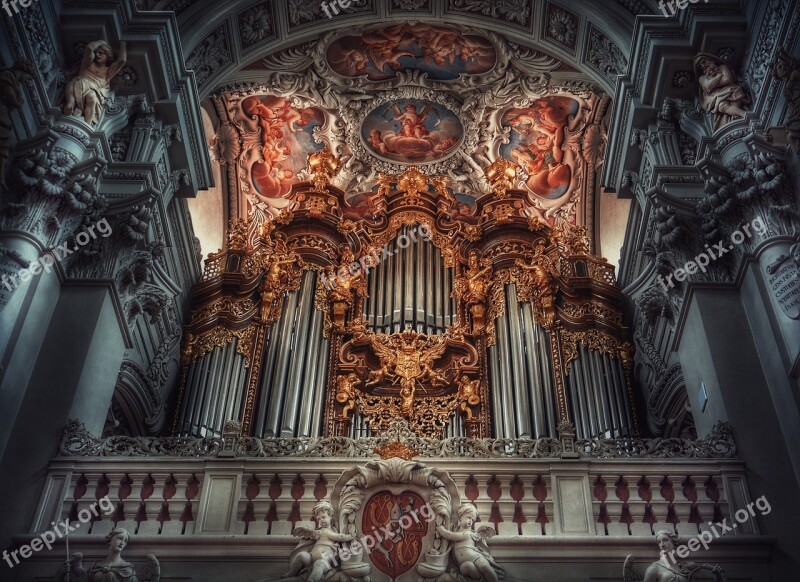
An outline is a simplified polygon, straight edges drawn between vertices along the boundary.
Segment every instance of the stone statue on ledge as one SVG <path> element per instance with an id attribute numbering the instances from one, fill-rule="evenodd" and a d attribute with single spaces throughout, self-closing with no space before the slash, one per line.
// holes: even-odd
<path id="1" fill-rule="evenodd" d="M 750 104 L 750 99 L 737 79 L 731 68 L 724 61 L 710 54 L 701 53 L 695 57 L 694 64 L 700 90 L 700 103 L 703 110 L 712 115 L 714 131 L 738 118 L 743 118 L 746 114 L 745 107 Z"/>
<path id="2" fill-rule="evenodd" d="M 109 95 L 111 79 L 122 69 L 126 62 L 126 42 L 121 42 L 118 58 L 114 61 L 114 54 L 110 45 L 102 39 L 88 43 L 85 48 L 83 59 L 76 74 L 66 83 L 65 94 L 66 103 L 64 109 L 65 115 L 76 115 L 80 110 L 86 123 L 93 127 L 99 123 L 102 117 L 105 103 Z"/>
<path id="3" fill-rule="evenodd" d="M 675 555 L 675 551 L 679 545 L 678 535 L 661 529 L 656 535 L 656 540 L 661 552 L 661 558 L 649 566 L 646 571 L 643 579 L 637 574 L 632 555 L 627 555 L 623 570 L 623 582 L 685 582 L 693 582 L 701 579 L 697 576 L 702 572 L 710 572 L 715 582 L 726 582 L 724 569 L 716 564 L 696 564 L 692 562 L 683 562 Z"/>
<path id="4" fill-rule="evenodd" d="M 350 542 L 354 539 L 354 535 L 338 533 L 334 521 L 334 510 L 329 501 L 320 501 L 313 507 L 313 514 L 317 524 L 317 528 L 297 527 L 293 532 L 294 536 L 302 539 L 290 556 L 290 567 L 280 580 L 294 580 L 308 582 L 351 580 L 352 578 L 341 572 L 334 571 L 344 552 L 340 552 L 340 543 Z"/>
<path id="5" fill-rule="evenodd" d="M 495 530 L 488 526 L 483 526 L 473 531 L 473 525 L 478 517 L 477 509 L 470 503 L 465 503 L 460 506 L 457 512 L 457 529 L 452 531 L 437 524 L 437 530 L 441 537 L 452 542 L 452 556 L 456 564 L 457 569 L 438 577 L 436 582 L 467 582 L 471 581 L 496 582 L 505 577 L 505 571 L 494 560 L 490 554 L 486 541 L 495 535 Z"/>
<path id="6" fill-rule="evenodd" d="M 131 536 L 125 528 L 114 528 L 105 538 L 109 546 L 109 553 L 105 559 L 94 563 L 88 572 L 88 582 L 160 582 L 160 564 L 154 555 L 148 553 L 146 566 L 142 569 L 142 575 L 138 576 L 132 564 L 123 560 L 121 554 Z"/>

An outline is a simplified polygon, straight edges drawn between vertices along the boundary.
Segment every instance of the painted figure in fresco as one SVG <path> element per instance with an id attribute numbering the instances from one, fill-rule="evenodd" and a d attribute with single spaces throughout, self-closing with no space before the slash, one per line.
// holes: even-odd
<path id="1" fill-rule="evenodd" d="M 110 45 L 102 39 L 88 43 L 84 50 L 84 56 L 76 75 L 67 82 L 65 89 L 66 104 L 63 112 L 68 115 L 76 115 L 80 110 L 87 124 L 94 126 L 101 120 L 105 103 L 109 95 L 111 79 L 122 69 L 126 62 L 126 43 L 121 41 L 119 56 L 114 61 L 114 54 Z"/>
<path id="2" fill-rule="evenodd" d="M 129 542 L 130 536 L 127 530 L 123 528 L 115 528 L 105 536 L 105 540 L 109 548 L 108 556 L 103 560 L 94 563 L 88 573 L 88 582 L 139 582 L 136 572 L 132 564 L 122 559 L 122 552 Z"/>
<path id="3" fill-rule="evenodd" d="M 460 574 L 468 580 L 476 580 L 486 582 L 495 582 L 505 577 L 505 572 L 494 560 L 488 550 L 486 540 L 495 535 L 495 530 L 487 526 L 480 527 L 474 532 L 473 525 L 478 518 L 477 510 L 473 504 L 465 503 L 460 506 L 457 512 L 458 524 L 456 530 L 452 531 L 437 524 L 437 530 L 440 535 L 453 543 L 452 552 Z"/>
<path id="4" fill-rule="evenodd" d="M 261 129 L 262 155 L 263 161 L 254 165 L 252 171 L 253 182 L 257 187 L 261 196 L 269 199 L 286 196 L 297 178 L 296 172 L 300 163 L 293 158 L 299 158 L 307 152 L 302 151 L 296 136 L 313 121 L 321 121 L 318 112 L 312 108 L 300 109 L 294 108 L 286 98 L 274 96 L 253 96 L 242 101 L 242 111 L 256 121 Z"/>
<path id="5" fill-rule="evenodd" d="M 302 540 L 291 554 L 289 571 L 282 577 L 287 578 L 296 576 L 303 571 L 310 569 L 306 582 L 318 582 L 326 578 L 336 560 L 335 559 L 338 553 L 338 544 L 353 541 L 353 535 L 337 533 L 333 519 L 334 511 L 332 505 L 327 501 L 320 501 L 313 507 L 313 514 L 317 524 L 317 529 L 312 529 L 305 527 L 296 527 L 292 534 Z"/>
<path id="6" fill-rule="evenodd" d="M 337 40 L 328 48 L 327 59 L 334 71 L 346 76 L 358 76 L 366 74 L 372 80 L 391 78 L 399 69 L 425 66 L 432 79 L 455 79 L 462 73 L 482 73 L 490 71 L 496 61 L 495 47 L 486 39 L 474 35 L 465 36 L 458 30 L 442 26 L 418 23 L 394 25 L 371 30 L 358 37 L 349 36 Z M 406 59 L 406 65 L 400 59 Z"/>
<path id="7" fill-rule="evenodd" d="M 396 104 L 391 107 L 395 115 L 394 120 L 401 124 L 402 128 L 400 134 L 405 137 L 413 137 L 419 139 L 423 138 L 430 133 L 424 125 L 431 108 L 430 103 L 426 104 L 421 112 L 417 112 L 416 106 L 409 102 L 405 107 L 405 111 L 401 111 Z"/>
<path id="8" fill-rule="evenodd" d="M 363 134 L 368 145 L 376 154 L 407 163 L 431 160 L 446 155 L 458 144 L 463 130 L 455 116 L 445 109 L 441 110 L 433 103 L 426 101 L 402 101 L 388 103 L 378 108 L 369 115 L 364 123 Z"/>
<path id="9" fill-rule="evenodd" d="M 666 530 L 661 530 L 656 533 L 656 540 L 661 552 L 661 558 L 657 561 L 652 563 L 647 569 L 644 576 L 643 582 L 691 582 L 701 579 L 697 576 L 702 572 L 710 572 L 716 582 L 725 582 L 725 570 L 717 564 L 697 564 L 690 562 L 681 562 L 674 552 L 679 544 L 678 536 Z M 624 582 L 636 582 L 639 578 L 636 573 L 633 561 L 633 556 L 629 555 L 626 559 L 623 571 Z"/>
<path id="10" fill-rule="evenodd" d="M 563 146 L 565 139 L 565 128 L 569 118 L 575 111 L 578 104 L 574 100 L 562 97 L 551 97 L 537 100 L 529 107 L 522 109 L 511 109 L 504 115 L 503 124 L 511 127 L 513 132 L 519 136 L 518 145 L 506 153 L 529 175 L 525 183 L 531 191 L 545 198 L 556 198 L 566 193 L 571 183 L 573 175 L 572 169 L 566 162 Z"/>
<path id="11" fill-rule="evenodd" d="M 713 55 L 702 54 L 695 57 L 695 67 L 700 88 L 701 102 L 702 108 L 713 116 L 715 130 L 735 119 L 744 117 L 746 113 L 745 107 L 750 104 L 750 99 L 741 85 L 737 83 L 736 77 L 729 66 Z"/>

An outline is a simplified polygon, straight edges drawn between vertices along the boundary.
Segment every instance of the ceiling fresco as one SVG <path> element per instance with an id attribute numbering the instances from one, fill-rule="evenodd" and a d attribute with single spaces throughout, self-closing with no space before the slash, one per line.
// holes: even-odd
<path id="1" fill-rule="evenodd" d="M 357 36 L 348 36 L 335 40 L 327 50 L 327 60 L 332 70 L 346 77 L 357 77 L 365 75 L 368 80 L 383 80 L 393 78 L 397 71 L 417 70 L 427 73 L 429 78 L 437 80 L 455 80 L 462 74 L 478 74 L 490 71 L 496 63 L 496 49 L 486 38 L 474 35 L 465 35 L 453 28 L 426 24 L 402 24 L 369 31 Z"/>
<path id="2" fill-rule="evenodd" d="M 605 155 L 607 116 L 610 100 L 600 88 L 546 53 L 508 41 L 496 33 L 469 27 L 461 29 L 418 23 L 365 27 L 329 33 L 320 40 L 289 48 L 252 63 L 241 72 L 248 79 L 219 89 L 210 99 L 221 121 L 212 151 L 227 168 L 228 189 L 246 199 L 246 213 L 256 221 L 268 220 L 293 204 L 287 197 L 293 184 L 308 178 L 305 168 L 308 153 L 327 147 L 342 164 L 332 184 L 344 190 L 349 206 L 343 213 L 351 220 L 371 220 L 376 215 L 368 194 L 378 191 L 383 175 L 399 175 L 413 166 L 427 176 L 442 176 L 457 204 L 452 207 L 453 219 L 474 223 L 474 200 L 492 191 L 484 170 L 501 158 L 517 167 L 517 188 L 527 191 L 530 207 L 520 211 L 551 224 L 585 224 L 584 202 L 596 187 L 597 169 Z"/>

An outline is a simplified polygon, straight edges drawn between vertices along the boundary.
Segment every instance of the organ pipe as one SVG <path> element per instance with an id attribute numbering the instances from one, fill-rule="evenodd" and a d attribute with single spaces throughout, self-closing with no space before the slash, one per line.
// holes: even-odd
<path id="1" fill-rule="evenodd" d="M 605 353 L 589 349 L 582 343 L 578 350 L 578 357 L 569 364 L 569 373 L 567 381 L 578 438 L 629 436 L 632 432 L 632 420 L 624 373 L 620 360 Z"/>
<path id="2" fill-rule="evenodd" d="M 398 236 L 398 241 L 402 241 L 404 246 L 397 244 L 388 252 L 392 253 L 367 274 L 369 297 L 365 302 L 364 313 L 368 326 L 373 332 L 389 334 L 401 332 L 408 326 L 422 333 L 432 335 L 445 333 L 447 326 L 455 322 L 455 307 L 452 299 L 453 271 L 445 267 L 442 255 L 432 243 L 423 239 L 413 228 L 404 227 Z"/>
<path id="3" fill-rule="evenodd" d="M 188 373 L 186 386 L 187 402 L 181 413 L 179 434 L 208 437 L 213 436 L 221 436 L 223 426 L 229 420 L 239 417 L 244 397 L 246 373 L 244 357 L 236 351 L 238 339 L 234 338 L 231 342 L 215 348 L 194 361 Z"/>
<path id="4" fill-rule="evenodd" d="M 314 271 L 307 271 L 303 274 L 299 290 L 288 293 L 284 301 L 280 319 L 274 323 L 266 342 L 263 358 L 262 375 L 255 426 L 256 436 L 266 437 L 275 436 L 291 437 L 298 436 L 318 436 L 322 434 L 322 407 L 327 370 L 327 340 L 322 334 L 324 314 L 316 310 L 313 302 L 318 277 Z"/>

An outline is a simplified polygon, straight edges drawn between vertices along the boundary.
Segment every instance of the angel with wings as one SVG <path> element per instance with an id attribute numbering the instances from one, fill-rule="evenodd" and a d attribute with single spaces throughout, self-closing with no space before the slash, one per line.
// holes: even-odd
<path id="1" fill-rule="evenodd" d="M 710 573 L 715 582 L 726 582 L 725 570 L 717 564 L 698 564 L 691 562 L 683 562 L 675 557 L 675 552 L 679 545 L 679 539 L 677 535 L 666 530 L 661 530 L 656 533 L 656 540 L 661 552 L 661 558 L 657 561 L 652 563 L 646 570 L 642 582 L 692 582 L 700 579 L 699 574 L 704 571 Z M 623 571 L 623 582 L 638 582 L 641 578 L 635 567 L 633 556 L 628 554 L 625 561 Z"/>
<path id="2" fill-rule="evenodd" d="M 430 133 L 425 125 L 428 115 L 431 110 L 431 104 L 429 103 L 424 106 L 421 112 L 418 112 L 416 106 L 409 102 L 405 107 L 405 112 L 401 111 L 397 105 L 392 105 L 392 110 L 395 115 L 394 120 L 401 124 L 401 128 L 400 135 L 404 137 L 411 137 L 421 139 Z"/>
<path id="3" fill-rule="evenodd" d="M 351 535 L 338 533 L 335 529 L 333 506 L 327 501 L 320 501 L 313 507 L 313 514 L 317 524 L 317 528 L 298 527 L 293 531 L 293 535 L 302 539 L 290 556 L 290 569 L 282 578 L 294 577 L 304 570 L 310 570 L 306 582 L 317 582 L 326 579 L 338 560 L 339 543 L 350 542 L 355 538 Z"/>
<path id="4" fill-rule="evenodd" d="M 459 573 L 468 580 L 473 580 L 487 582 L 495 582 L 505 577 L 505 571 L 494 560 L 490 554 L 486 541 L 495 535 L 495 530 L 488 526 L 483 526 L 473 531 L 473 525 L 478 518 L 477 510 L 473 504 L 465 503 L 460 506 L 457 512 L 458 526 L 456 531 L 449 530 L 437 524 L 437 530 L 441 537 L 453 542 L 453 556 L 458 566 Z"/>

